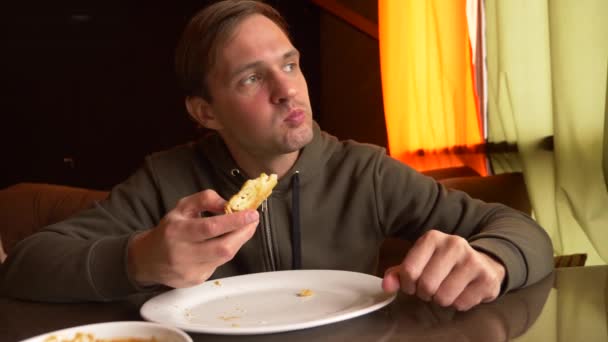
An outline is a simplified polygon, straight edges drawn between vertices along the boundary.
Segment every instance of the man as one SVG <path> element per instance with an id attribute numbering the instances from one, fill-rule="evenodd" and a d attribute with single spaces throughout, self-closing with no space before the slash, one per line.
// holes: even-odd
<path id="1" fill-rule="evenodd" d="M 177 71 L 186 92 L 186 108 L 195 121 L 215 132 L 195 143 L 148 157 L 143 168 L 113 190 L 109 198 L 94 208 L 36 234 L 21 242 L 9 257 L 3 271 L 2 290 L 7 295 L 40 300 L 112 300 L 162 285 L 185 288 L 211 279 L 247 273 L 297 268 L 331 268 L 373 273 L 379 244 L 388 235 L 416 241 L 401 264 L 388 269 L 382 285 L 386 292 L 401 291 L 464 311 L 479 303 L 494 300 L 499 294 L 535 282 L 549 273 L 552 267 L 552 246 L 545 232 L 527 216 L 500 205 L 483 203 L 460 192 L 448 192 L 433 180 L 388 157 L 382 148 L 348 141 L 344 143 L 321 131 L 312 118 L 306 82 L 299 65 L 299 52 L 290 42 L 284 21 L 273 8 L 255 1 L 228 0 L 212 5 L 195 16 L 185 30 L 177 52 Z M 258 176 L 262 172 L 278 174 L 280 181 L 261 209 L 223 215 L 225 200 L 238 191 L 244 180 Z"/>

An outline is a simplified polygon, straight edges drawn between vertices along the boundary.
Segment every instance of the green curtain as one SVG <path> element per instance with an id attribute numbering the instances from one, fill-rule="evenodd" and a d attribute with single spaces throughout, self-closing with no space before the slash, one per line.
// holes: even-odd
<path id="1" fill-rule="evenodd" d="M 493 142 L 506 142 L 516 144 L 519 152 L 504 159 L 497 155 L 491 158 L 495 171 L 511 171 L 521 169 L 524 173 L 535 217 L 551 236 L 556 254 L 588 253 L 587 264 L 605 264 L 608 259 L 608 194 L 602 168 L 604 137 L 604 126 L 608 72 L 608 0 L 486 0 L 488 92 L 488 141 Z M 553 149 L 545 147 L 549 137 L 553 138 Z"/>
<path id="2" fill-rule="evenodd" d="M 604 180 L 606 183 L 606 191 L 608 191 L 608 78 L 606 78 L 606 100 L 604 103 L 605 110 L 604 108 Z"/>

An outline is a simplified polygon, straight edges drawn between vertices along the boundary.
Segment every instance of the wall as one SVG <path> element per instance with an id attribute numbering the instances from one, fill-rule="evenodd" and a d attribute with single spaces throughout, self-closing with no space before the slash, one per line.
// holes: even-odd
<path id="1" fill-rule="evenodd" d="M 363 142 L 372 143 L 386 147 L 387 141 L 382 98 L 378 41 L 323 10 L 321 17 L 321 113 L 320 124 L 322 128 L 343 139 L 351 138 Z M 341 0 L 340 3 L 360 15 L 377 24 L 377 0 Z"/>
<path id="2" fill-rule="evenodd" d="M 142 164 L 145 155 L 197 138 L 197 129 L 186 113 L 173 71 L 173 52 L 179 36 L 188 19 L 209 1 L 194 1 L 164 2 L 162 6 L 149 3 L 141 7 L 132 2 L 92 0 L 71 4 L 64 1 L 38 1 L 29 2 L 8 2 L 0 12 L 0 31 L 3 35 L 0 59 L 0 144 L 1 148 L 0 187 L 24 181 L 44 182 L 106 189 L 123 180 Z M 317 7 L 304 0 L 275 0 L 268 1 L 284 13 L 294 32 L 293 39 L 303 55 L 303 67 L 310 72 L 308 79 L 315 113 L 319 113 L 319 12 Z"/>
<path id="3" fill-rule="evenodd" d="M 173 70 L 173 52 L 179 36 L 188 19 L 208 1 L 181 1 L 173 4 L 137 6 L 133 3 L 95 0 L 74 4 L 38 0 L 26 3 L 10 2 L 0 12 L 0 31 L 5 33 L 0 56 L 0 154 L 0 188 L 19 182 L 43 182 L 106 189 L 123 180 L 141 165 L 145 155 L 195 139 L 198 132 L 185 111 Z M 287 18 L 295 45 L 302 53 L 302 66 L 308 82 L 314 116 L 324 129 L 337 136 L 387 146 L 381 94 L 378 45 L 377 41 L 322 10 L 307 0 L 268 0 Z M 342 4 L 373 21 L 377 18 L 376 0 L 341 0 Z"/>

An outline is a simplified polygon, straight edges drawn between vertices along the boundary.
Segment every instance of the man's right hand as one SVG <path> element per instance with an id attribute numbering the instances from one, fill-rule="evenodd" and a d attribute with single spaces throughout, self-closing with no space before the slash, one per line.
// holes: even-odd
<path id="1" fill-rule="evenodd" d="M 176 288 L 193 286 L 202 283 L 210 277 L 217 267 L 231 260 L 244 243 L 252 237 L 259 222 L 259 216 L 256 210 L 248 210 L 227 215 L 220 215 L 209 217 L 201 217 L 201 212 L 224 213 L 225 200 L 212 190 L 206 190 L 181 199 L 176 207 L 168 213 L 157 226 L 133 237 L 128 246 L 128 270 L 132 279 L 142 286 L 161 284 Z"/>

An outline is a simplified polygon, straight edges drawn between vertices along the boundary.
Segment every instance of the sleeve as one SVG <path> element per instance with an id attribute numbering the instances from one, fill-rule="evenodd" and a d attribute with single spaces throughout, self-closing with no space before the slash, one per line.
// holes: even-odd
<path id="1" fill-rule="evenodd" d="M 506 268 L 506 276 L 502 292 L 526 286 L 536 282 L 548 275 L 553 269 L 553 249 L 550 239 L 544 229 L 526 214 L 498 203 L 488 203 L 472 198 L 462 191 L 449 190 L 435 180 L 420 173 L 400 162 L 383 154 L 378 156 L 374 177 L 378 215 L 385 234 L 413 241 L 429 230 L 434 229 L 466 238 L 473 248 L 497 258 Z"/>
<path id="2" fill-rule="evenodd" d="M 114 188 L 106 200 L 96 203 L 94 208 L 83 211 L 64 221 L 49 226 L 19 242 L 0 269 L 0 294 L 21 299 L 49 301 L 106 301 L 120 299 L 142 290 L 128 276 L 126 263 L 127 245 L 131 237 L 137 232 L 154 227 L 165 212 L 151 168 L 147 164 L 127 180 Z"/>

